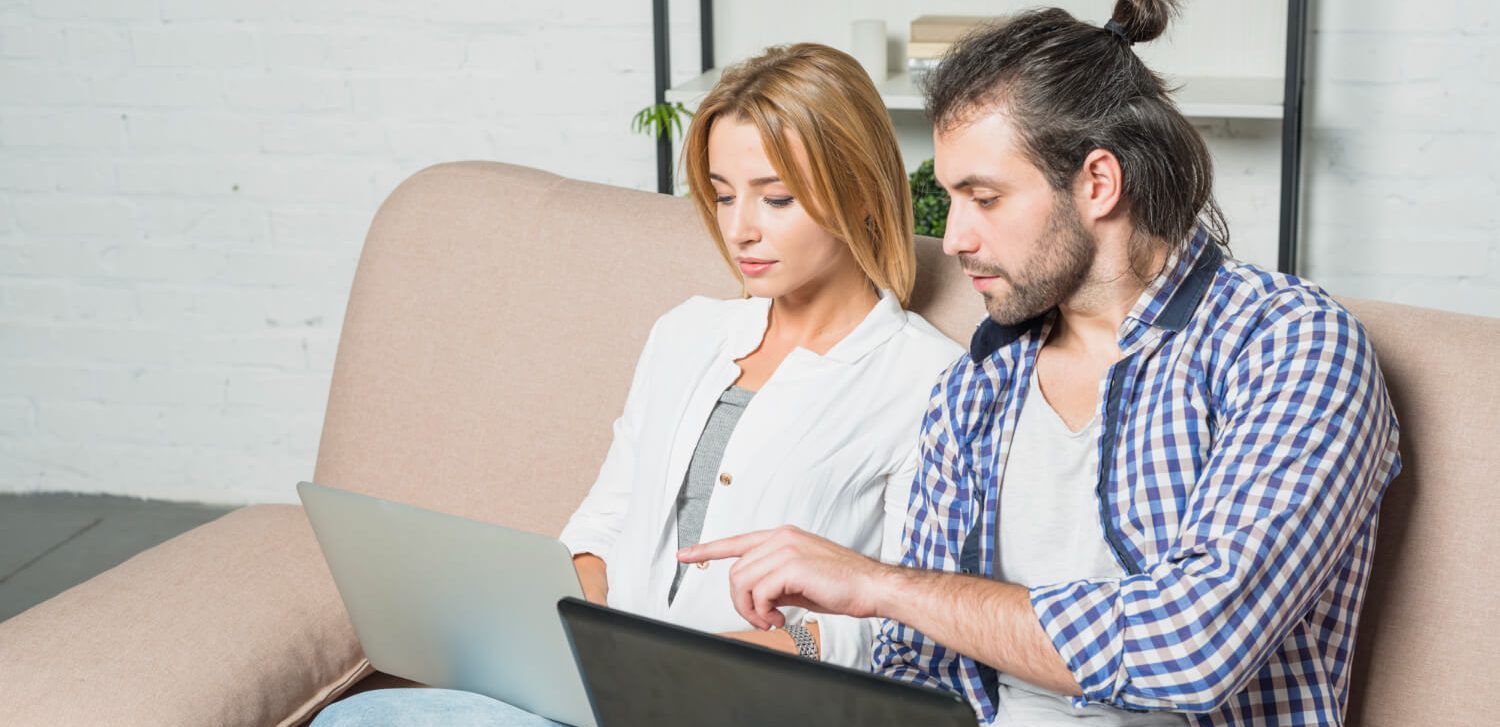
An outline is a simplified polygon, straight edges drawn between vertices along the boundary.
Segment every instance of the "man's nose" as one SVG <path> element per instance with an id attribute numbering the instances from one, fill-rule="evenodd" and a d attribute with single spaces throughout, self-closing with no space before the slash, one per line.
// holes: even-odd
<path id="1" fill-rule="evenodd" d="M 951 204 L 947 218 L 942 244 L 943 252 L 950 256 L 977 252 L 979 248 L 977 236 L 974 232 L 971 220 L 961 211 L 959 202 L 955 199 Z"/>

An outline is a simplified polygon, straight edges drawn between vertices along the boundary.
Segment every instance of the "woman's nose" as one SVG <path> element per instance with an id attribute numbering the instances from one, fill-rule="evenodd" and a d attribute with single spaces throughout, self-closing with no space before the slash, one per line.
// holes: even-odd
<path id="1" fill-rule="evenodd" d="M 754 206 L 737 198 L 727 211 L 728 225 L 724 235 L 729 243 L 740 244 L 755 242 L 759 240 L 759 233 Z"/>

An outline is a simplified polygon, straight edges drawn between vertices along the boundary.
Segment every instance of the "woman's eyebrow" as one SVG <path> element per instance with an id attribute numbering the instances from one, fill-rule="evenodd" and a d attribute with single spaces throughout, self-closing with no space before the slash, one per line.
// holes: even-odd
<path id="1" fill-rule="evenodd" d="M 755 187 L 781 182 L 780 176 L 770 176 L 751 179 L 748 186 Z M 718 181 L 727 184 L 730 182 L 720 175 L 711 172 L 708 176 L 712 180 Z"/>

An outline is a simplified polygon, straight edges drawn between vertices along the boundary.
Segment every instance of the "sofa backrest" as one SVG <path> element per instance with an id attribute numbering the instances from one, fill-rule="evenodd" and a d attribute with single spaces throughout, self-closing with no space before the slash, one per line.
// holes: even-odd
<path id="1" fill-rule="evenodd" d="M 637 356 L 654 319 L 692 294 L 734 297 L 737 286 L 688 200 L 572 180 L 524 167 L 469 161 L 433 167 L 415 175 L 391 194 L 372 223 L 349 299 L 314 477 L 322 483 L 543 533 L 556 533 L 590 486 L 608 446 L 612 422 L 621 409 Z M 1500 321 L 1379 303 L 1347 301 L 1372 335 L 1402 424 L 1403 475 L 1392 485 L 1384 503 L 1376 566 L 1359 636 L 1349 721 L 1369 726 L 1466 723 L 1480 718 L 1488 690 L 1489 658 L 1500 651 L 1500 570 L 1490 560 L 1500 549 L 1495 479 L 1500 464 Z M 911 307 L 955 340 L 965 344 L 984 309 L 955 263 L 942 255 L 936 239 L 918 238 L 920 276 Z"/>
<path id="2" fill-rule="evenodd" d="M 1461 315 L 1373 301 L 1348 300 L 1344 302 L 1360 320 L 1371 337 L 1400 422 L 1403 471 L 1390 486 L 1382 503 L 1375 566 L 1362 613 L 1356 650 L 1348 724 L 1366 727 L 1485 724 L 1489 692 L 1500 673 L 1493 664 L 1500 651 L 1500 454 L 1500 319 Z"/>
<path id="3" fill-rule="evenodd" d="M 367 238 L 347 306 L 315 474 L 317 482 L 544 533 L 557 533 L 596 477 L 646 335 L 657 317 L 694 294 L 734 297 L 740 289 L 687 199 L 577 181 L 532 169 L 495 163 L 448 163 L 419 172 L 395 190 L 378 211 Z M 963 277 L 927 239 L 920 262 L 925 274 L 913 299 L 939 315 L 933 322 L 963 341 L 984 309 L 966 288 L 936 278 L 944 269 Z"/>

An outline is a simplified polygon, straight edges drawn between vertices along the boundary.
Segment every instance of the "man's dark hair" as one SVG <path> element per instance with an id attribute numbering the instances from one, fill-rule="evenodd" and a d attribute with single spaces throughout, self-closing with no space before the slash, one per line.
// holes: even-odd
<path id="1" fill-rule="evenodd" d="M 1212 191 L 1212 160 L 1201 136 L 1177 109 L 1162 78 L 1147 67 L 1129 46 L 1158 38 L 1177 9 L 1177 0 L 1118 0 L 1110 23 L 1103 27 L 1088 24 L 1057 8 L 1028 11 L 972 33 L 955 45 L 925 84 L 928 116 L 941 133 L 962 126 L 982 113 L 1002 109 L 1013 122 L 1024 154 L 1041 170 L 1054 190 L 1068 192 L 1088 153 L 1105 148 L 1118 158 L 1124 175 L 1122 194 L 1137 230 L 1176 245 L 1184 242 L 1200 217 L 1219 241 L 1227 243 L 1227 230 Z"/>

